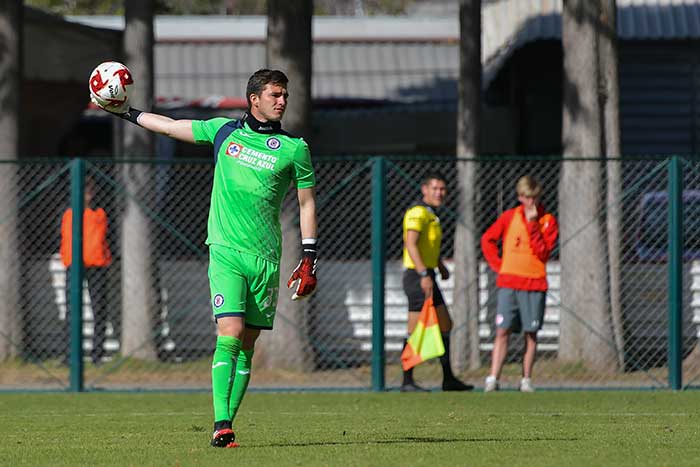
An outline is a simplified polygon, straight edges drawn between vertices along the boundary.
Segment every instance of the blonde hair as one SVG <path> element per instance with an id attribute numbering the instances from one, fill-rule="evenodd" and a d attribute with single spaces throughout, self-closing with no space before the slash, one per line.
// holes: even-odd
<path id="1" fill-rule="evenodd" d="M 516 191 L 519 197 L 520 196 L 530 197 L 534 198 L 539 197 L 542 191 L 542 186 L 532 177 L 528 175 L 520 177 L 516 185 Z"/>

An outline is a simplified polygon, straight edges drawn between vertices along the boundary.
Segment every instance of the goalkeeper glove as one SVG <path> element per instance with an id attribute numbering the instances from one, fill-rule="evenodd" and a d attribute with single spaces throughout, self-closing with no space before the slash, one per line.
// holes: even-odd
<path id="1" fill-rule="evenodd" d="M 317 256 L 316 239 L 304 239 L 302 242 L 302 258 L 292 273 L 287 284 L 288 288 L 296 287 L 292 296 L 292 300 L 304 299 L 310 296 L 314 293 L 317 283 L 316 276 Z"/>
<path id="2" fill-rule="evenodd" d="M 101 109 L 118 116 L 120 116 L 124 113 L 128 112 L 130 107 L 127 98 L 123 102 L 118 100 L 105 101 L 97 96 L 91 91 L 90 94 L 90 98 L 93 104 L 94 104 Z"/>
<path id="3" fill-rule="evenodd" d="M 130 106 L 126 100 L 121 106 L 104 106 L 91 92 L 91 101 L 98 107 L 116 116 L 133 123 L 139 126 L 138 120 L 138 116 L 143 112 Z"/>

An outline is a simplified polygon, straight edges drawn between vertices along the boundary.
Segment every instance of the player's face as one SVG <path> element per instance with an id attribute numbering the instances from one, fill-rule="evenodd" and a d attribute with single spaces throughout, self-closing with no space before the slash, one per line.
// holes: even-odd
<path id="1" fill-rule="evenodd" d="M 251 110 L 255 118 L 261 121 L 271 121 L 276 122 L 281 120 L 286 109 L 287 101 L 289 96 L 286 88 L 282 86 L 273 84 L 267 84 L 259 96 L 255 94 L 251 95 Z"/>
<path id="2" fill-rule="evenodd" d="M 438 207 L 442 205 L 446 196 L 447 191 L 445 182 L 437 179 L 430 179 L 427 184 L 422 185 L 421 189 L 423 196 L 423 201 L 430 206 L 434 207 Z"/>

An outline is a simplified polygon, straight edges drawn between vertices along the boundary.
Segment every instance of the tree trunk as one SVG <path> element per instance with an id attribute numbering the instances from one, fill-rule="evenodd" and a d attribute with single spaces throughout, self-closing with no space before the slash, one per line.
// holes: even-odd
<path id="1" fill-rule="evenodd" d="M 283 0 L 268 0 L 267 63 L 269 68 L 283 70 L 289 79 L 288 90 L 291 97 L 283 121 L 283 128 L 296 136 L 309 137 L 311 112 L 311 75 L 312 43 L 311 29 L 313 2 L 309 0 L 291 2 Z M 280 270 L 280 291 L 274 332 L 262 333 L 258 361 L 262 366 L 273 368 L 284 368 L 300 371 L 308 370 L 311 362 L 305 318 L 310 300 L 293 302 L 286 286 L 289 275 L 298 262 L 300 255 L 300 237 L 298 221 L 298 203 L 289 201 L 284 203 L 281 221 L 283 236 L 283 249 Z"/>
<path id="2" fill-rule="evenodd" d="M 459 211 L 459 221 L 456 226 L 454 250 L 455 274 L 454 298 L 451 312 L 454 322 L 453 333 L 454 352 L 452 352 L 453 365 L 461 371 L 467 365 L 470 370 L 480 367 L 478 324 L 479 309 L 478 292 L 478 261 L 477 250 L 478 240 L 475 212 L 477 162 L 461 160 L 457 162 Z M 461 0 L 460 5 L 460 54 L 459 109 L 457 119 L 457 159 L 475 158 L 479 152 L 481 76 L 481 0 Z"/>
<path id="3" fill-rule="evenodd" d="M 17 346 L 22 340 L 19 295 L 20 258 L 18 253 L 17 204 L 17 164 L 0 164 L 0 266 L 0 334 L 0 361 L 15 357 L 20 350 Z M 20 90 L 22 66 L 22 0 L 0 2 L 0 159 L 13 160 L 18 158 L 19 150 L 19 128 Z"/>
<path id="4" fill-rule="evenodd" d="M 300 136 L 308 139 L 310 135 L 311 105 L 312 43 L 311 29 L 313 5 L 311 0 L 304 0 L 292 2 L 281 0 L 270 0 L 268 4 L 268 21 L 266 59 L 268 68 L 279 69 L 285 73 L 289 79 L 288 90 L 291 97 L 283 120 L 283 128 L 296 136 Z"/>
<path id="5" fill-rule="evenodd" d="M 601 0 L 601 6 L 599 42 L 599 57 L 601 85 L 599 87 L 601 94 L 603 140 L 606 158 L 621 158 L 619 116 L 619 93 L 616 15 L 616 0 Z M 610 308 L 615 346 L 619 370 L 624 369 L 624 337 L 621 298 L 621 257 L 622 237 L 621 233 L 622 213 L 622 182 L 621 178 L 622 160 L 608 160 L 606 164 L 607 192 L 607 243 L 608 247 Z"/>
<path id="6" fill-rule="evenodd" d="M 568 0 L 563 3 L 562 34 L 564 54 L 564 101 L 562 131 L 564 154 L 559 191 L 561 262 L 561 288 L 562 310 L 560 322 L 559 359 L 576 363 L 581 361 L 591 368 L 608 371 L 616 365 L 608 302 L 607 275 L 604 229 L 601 218 L 602 168 L 598 158 L 604 154 L 600 104 L 598 91 L 599 71 L 596 24 L 600 11 L 599 4 L 585 0 Z M 565 160 L 584 157 L 589 160 Z"/>
<path id="7" fill-rule="evenodd" d="M 128 194 L 121 232 L 122 272 L 122 339 L 121 348 L 123 355 L 146 360 L 154 360 L 157 356 L 154 324 L 158 311 L 157 269 L 154 254 L 152 225 L 142 206 L 147 203 L 149 191 L 153 185 L 152 166 L 146 164 L 128 163 L 123 166 L 124 183 Z M 127 0 L 125 6 L 125 21 L 124 46 L 127 64 L 134 77 L 134 84 L 129 98 L 132 105 L 141 110 L 150 111 L 153 103 L 153 13 L 154 5 L 152 0 Z M 151 132 L 127 122 L 124 127 L 124 155 L 126 159 L 153 157 L 154 142 Z"/>

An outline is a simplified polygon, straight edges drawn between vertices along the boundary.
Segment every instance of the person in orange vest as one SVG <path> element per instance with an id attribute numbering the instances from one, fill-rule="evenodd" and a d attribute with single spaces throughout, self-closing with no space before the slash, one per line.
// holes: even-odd
<path id="1" fill-rule="evenodd" d="M 95 194 L 95 181 L 88 177 L 85 182 L 84 193 L 83 236 L 83 253 L 84 275 L 88 285 L 94 321 L 94 330 L 92 344 L 91 359 L 94 364 L 99 364 L 104 356 L 104 347 L 106 332 L 106 322 L 108 317 L 107 296 L 108 285 L 107 276 L 107 267 L 112 263 L 112 255 L 107 241 L 108 227 L 108 220 L 105 210 L 101 207 L 96 207 L 94 202 Z M 63 214 L 61 225 L 61 237 L 60 254 L 63 265 L 67 268 L 66 279 L 66 298 L 69 305 L 70 293 L 70 269 L 72 262 L 72 209 L 68 208 Z M 69 326 L 70 307 L 68 307 L 66 322 Z"/>
<path id="2" fill-rule="evenodd" d="M 426 299 L 432 296 L 437 313 L 445 351 L 440 360 L 443 372 L 442 391 L 468 391 L 473 389 L 473 385 L 465 384 L 454 376 L 450 362 L 450 334 L 453 324 L 436 279 L 436 268 L 444 281 L 449 278 L 449 271 L 440 258 L 440 250 L 442 238 L 442 231 L 440 220 L 435 211 L 443 204 L 447 191 L 445 177 L 436 173 L 429 173 L 423 179 L 421 186 L 422 199 L 414 203 L 404 214 L 403 227 L 403 264 L 404 268 L 403 287 L 408 300 L 408 321 L 407 325 L 408 337 L 412 334 L 418 322 L 420 311 Z M 428 391 L 415 383 L 413 377 L 413 368 L 403 371 L 403 381 L 399 391 L 405 392 Z M 404 349 L 408 345 L 405 338 Z"/>
<path id="3" fill-rule="evenodd" d="M 520 392 L 534 392 L 531 380 L 537 345 L 537 334 L 543 323 L 547 287 L 546 264 L 555 245 L 558 233 L 558 226 L 554 216 L 546 212 L 539 200 L 542 190 L 541 186 L 532 176 L 523 176 L 517 181 L 516 190 L 520 205 L 503 213 L 486 231 L 481 238 L 481 246 L 483 254 L 490 267 L 497 273 L 496 335 L 493 347 L 490 373 L 485 382 L 484 392 L 498 391 L 500 374 L 506 357 L 510 333 L 523 331 L 525 336 L 525 353 L 523 357 L 522 379 L 519 386 Z M 500 240 L 502 253 L 499 257 L 498 244 Z"/>

